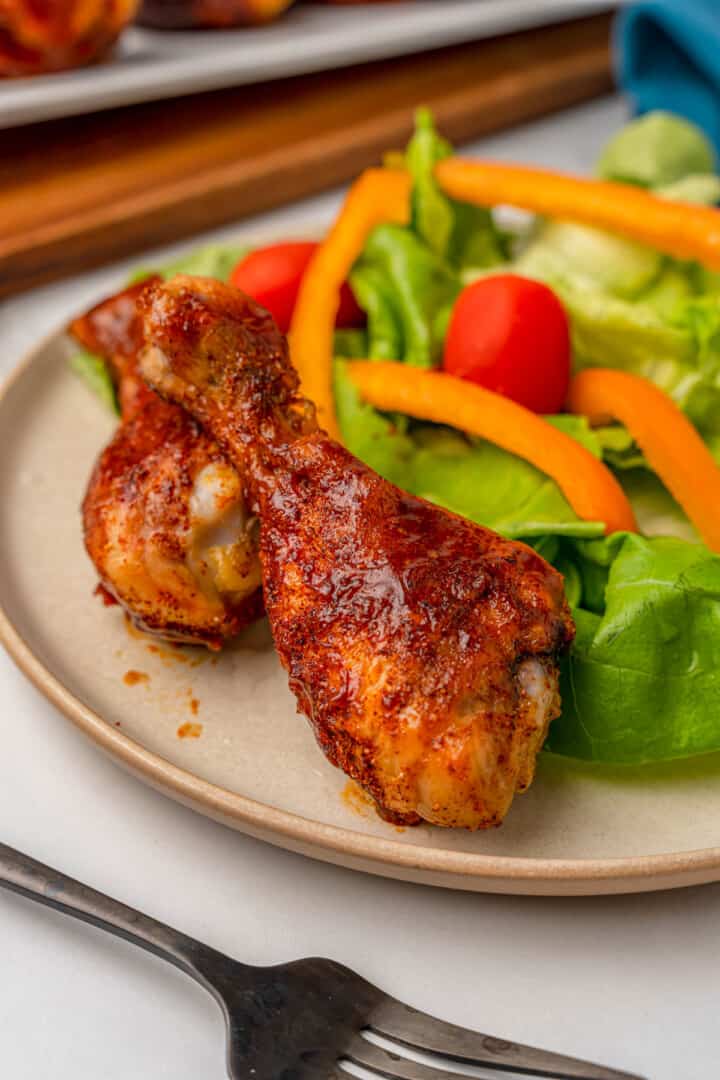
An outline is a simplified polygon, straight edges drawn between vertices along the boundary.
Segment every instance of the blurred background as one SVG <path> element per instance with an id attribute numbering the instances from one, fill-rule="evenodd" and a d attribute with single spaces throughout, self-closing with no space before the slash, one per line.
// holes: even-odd
<path id="1" fill-rule="evenodd" d="M 605 94 L 618 82 L 627 93 L 631 109 L 671 108 L 692 118 L 718 143 L 718 85 L 715 78 L 720 41 L 715 0 L 655 0 L 630 4 L 608 0 L 271 0 L 0 0 L 0 296 L 294 201 L 345 182 L 391 147 L 405 145 L 417 104 L 430 106 L 442 131 L 457 145 Z"/>

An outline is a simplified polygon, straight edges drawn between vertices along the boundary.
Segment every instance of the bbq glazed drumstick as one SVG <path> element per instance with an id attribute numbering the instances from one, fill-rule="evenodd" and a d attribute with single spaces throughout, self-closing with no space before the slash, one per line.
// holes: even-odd
<path id="1" fill-rule="evenodd" d="M 117 385 L 122 421 L 112 441 L 98 458 L 82 506 L 86 549 L 98 572 L 104 592 L 122 604 L 139 627 L 167 639 L 216 647 L 262 614 L 256 523 L 246 509 L 240 476 L 215 443 L 184 410 L 159 398 L 144 382 L 137 371 L 137 357 L 145 341 L 136 303 L 146 281 L 111 297 L 71 324 L 70 331 L 87 349 L 104 357 Z"/>
<path id="2" fill-rule="evenodd" d="M 266 604 L 274 639 L 300 710 L 308 716 L 326 756 L 371 793 L 383 817 L 404 824 L 426 822 L 475 829 L 500 824 L 515 794 L 531 784 L 537 754 L 559 705 L 557 655 L 568 647 L 574 633 L 559 574 L 529 548 L 407 494 L 382 479 L 316 427 L 312 406 L 298 395 L 298 378 L 268 316 L 241 292 L 207 279 L 178 277 L 166 284 L 153 286 L 141 297 L 147 343 L 140 369 L 153 387 L 188 409 L 216 439 L 245 478 L 250 507 L 261 519 L 260 548 Z"/>

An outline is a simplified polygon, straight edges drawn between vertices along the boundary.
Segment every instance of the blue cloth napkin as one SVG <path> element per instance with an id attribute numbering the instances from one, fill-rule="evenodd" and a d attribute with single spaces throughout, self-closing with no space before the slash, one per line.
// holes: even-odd
<path id="1" fill-rule="evenodd" d="M 631 98 L 638 113 L 659 109 L 675 112 L 694 122 L 709 136 L 720 156 L 720 0 L 639 0 L 621 11 L 615 23 L 615 39 L 618 82 Z"/>

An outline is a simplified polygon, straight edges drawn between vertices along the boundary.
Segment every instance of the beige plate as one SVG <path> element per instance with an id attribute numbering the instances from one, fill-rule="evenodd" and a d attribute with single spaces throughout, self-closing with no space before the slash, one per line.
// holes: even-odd
<path id="1" fill-rule="evenodd" d="M 92 594 L 95 574 L 83 550 L 78 508 L 92 461 L 113 430 L 113 420 L 66 367 L 69 344 L 58 334 L 35 350 L 6 386 L 0 405 L 0 637 L 19 665 L 53 703 L 118 762 L 161 791 L 230 826 L 283 847 L 353 868 L 424 883 L 481 891 L 548 894 L 591 894 L 646 890 L 720 880 L 720 758 L 638 773 L 612 774 L 545 756 L 531 791 L 518 799 L 501 830 L 476 835 L 430 828 L 398 830 L 381 822 L 358 794 L 348 793 L 345 778 L 324 760 L 305 721 L 298 717 L 264 623 L 216 659 L 197 649 L 158 649 L 147 637 L 130 633 L 118 608 L 105 608 Z M 203 724 L 200 737 L 179 738 L 178 729 L 185 723 Z M 144 675 L 132 686 L 123 681 L 128 670 Z"/>

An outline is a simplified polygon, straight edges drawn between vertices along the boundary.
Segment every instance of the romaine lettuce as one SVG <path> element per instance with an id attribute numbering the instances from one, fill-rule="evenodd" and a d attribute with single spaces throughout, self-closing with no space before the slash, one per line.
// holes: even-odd
<path id="1" fill-rule="evenodd" d="M 458 271 L 468 267 L 481 268 L 498 265 L 507 259 L 507 237 L 496 225 L 490 210 L 452 199 L 443 193 L 433 175 L 434 164 L 453 153 L 452 145 L 437 133 L 430 110 L 422 108 L 417 110 L 415 120 L 415 132 L 409 143 L 405 156 L 405 164 L 412 177 L 410 228 L 427 247 Z"/>
<path id="2" fill-rule="evenodd" d="M 620 297 L 633 298 L 646 290 L 659 277 L 663 264 L 663 256 L 658 252 L 629 239 L 599 229 L 563 221 L 549 221 L 542 226 L 532 247 L 550 251 L 557 257 L 557 265 L 570 282 L 578 275 L 589 278 L 595 287 Z"/>
<path id="3" fill-rule="evenodd" d="M 366 357 L 372 359 L 395 359 L 403 355 L 404 341 L 403 330 L 398 301 L 392 283 L 379 267 L 363 259 L 353 270 L 350 277 L 353 294 L 359 305 L 365 312 L 367 317 L 366 348 Z M 346 353 L 335 351 L 335 356 L 346 356 Z"/>
<path id="4" fill-rule="evenodd" d="M 701 431 L 710 446 L 720 443 L 720 302 L 716 275 L 695 263 L 684 263 L 615 235 L 563 222 L 549 222 L 540 224 L 512 266 L 519 272 L 544 281 L 558 293 L 570 317 L 575 369 L 590 366 L 617 367 L 648 378 L 669 393 Z M 720 178 L 713 173 L 714 155 L 702 133 L 682 119 L 668 114 L 650 114 L 626 126 L 607 146 L 598 164 L 601 175 L 653 187 L 659 196 L 711 203 L 720 197 Z"/>
<path id="5" fill-rule="evenodd" d="M 559 295 L 570 317 L 574 367 L 577 371 L 588 366 L 615 367 L 648 378 L 669 394 L 708 439 L 720 430 L 720 297 L 714 294 L 703 297 L 689 296 L 674 303 L 665 314 L 659 313 L 657 302 L 629 301 L 607 293 L 580 275 L 570 276 L 557 253 L 538 245 L 530 248 L 518 259 L 515 268 L 519 272 L 544 281 Z"/>
<path id="6" fill-rule="evenodd" d="M 411 196 L 411 217 L 410 228 L 427 246 L 434 253 L 443 258 L 447 255 L 455 225 L 453 208 L 449 200 L 441 191 L 432 173 L 436 163 L 452 154 L 452 146 L 436 132 L 431 114 L 427 109 L 419 109 L 416 114 L 415 131 L 408 145 L 404 161 L 413 181 Z"/>
<path id="7" fill-rule="evenodd" d="M 412 177 L 411 216 L 408 226 L 382 225 L 373 230 L 349 277 L 356 298 L 368 317 L 368 357 L 375 359 L 397 359 L 415 366 L 428 367 L 438 363 L 452 306 L 464 283 L 462 275 L 469 266 L 478 269 L 501 265 L 506 257 L 505 239 L 486 209 L 452 200 L 441 191 L 432 173 L 436 162 L 452 153 L 451 145 L 437 134 L 429 111 L 420 108 L 416 117 L 416 128 L 403 160 Z"/>
<path id="8" fill-rule="evenodd" d="M 356 297 L 368 314 L 368 342 L 371 358 L 400 359 L 413 366 L 430 367 L 439 362 L 443 341 L 437 334 L 438 316 L 451 307 L 462 287 L 458 275 L 409 228 L 396 225 L 380 225 L 368 237 L 363 254 L 351 273 L 350 281 Z"/>

